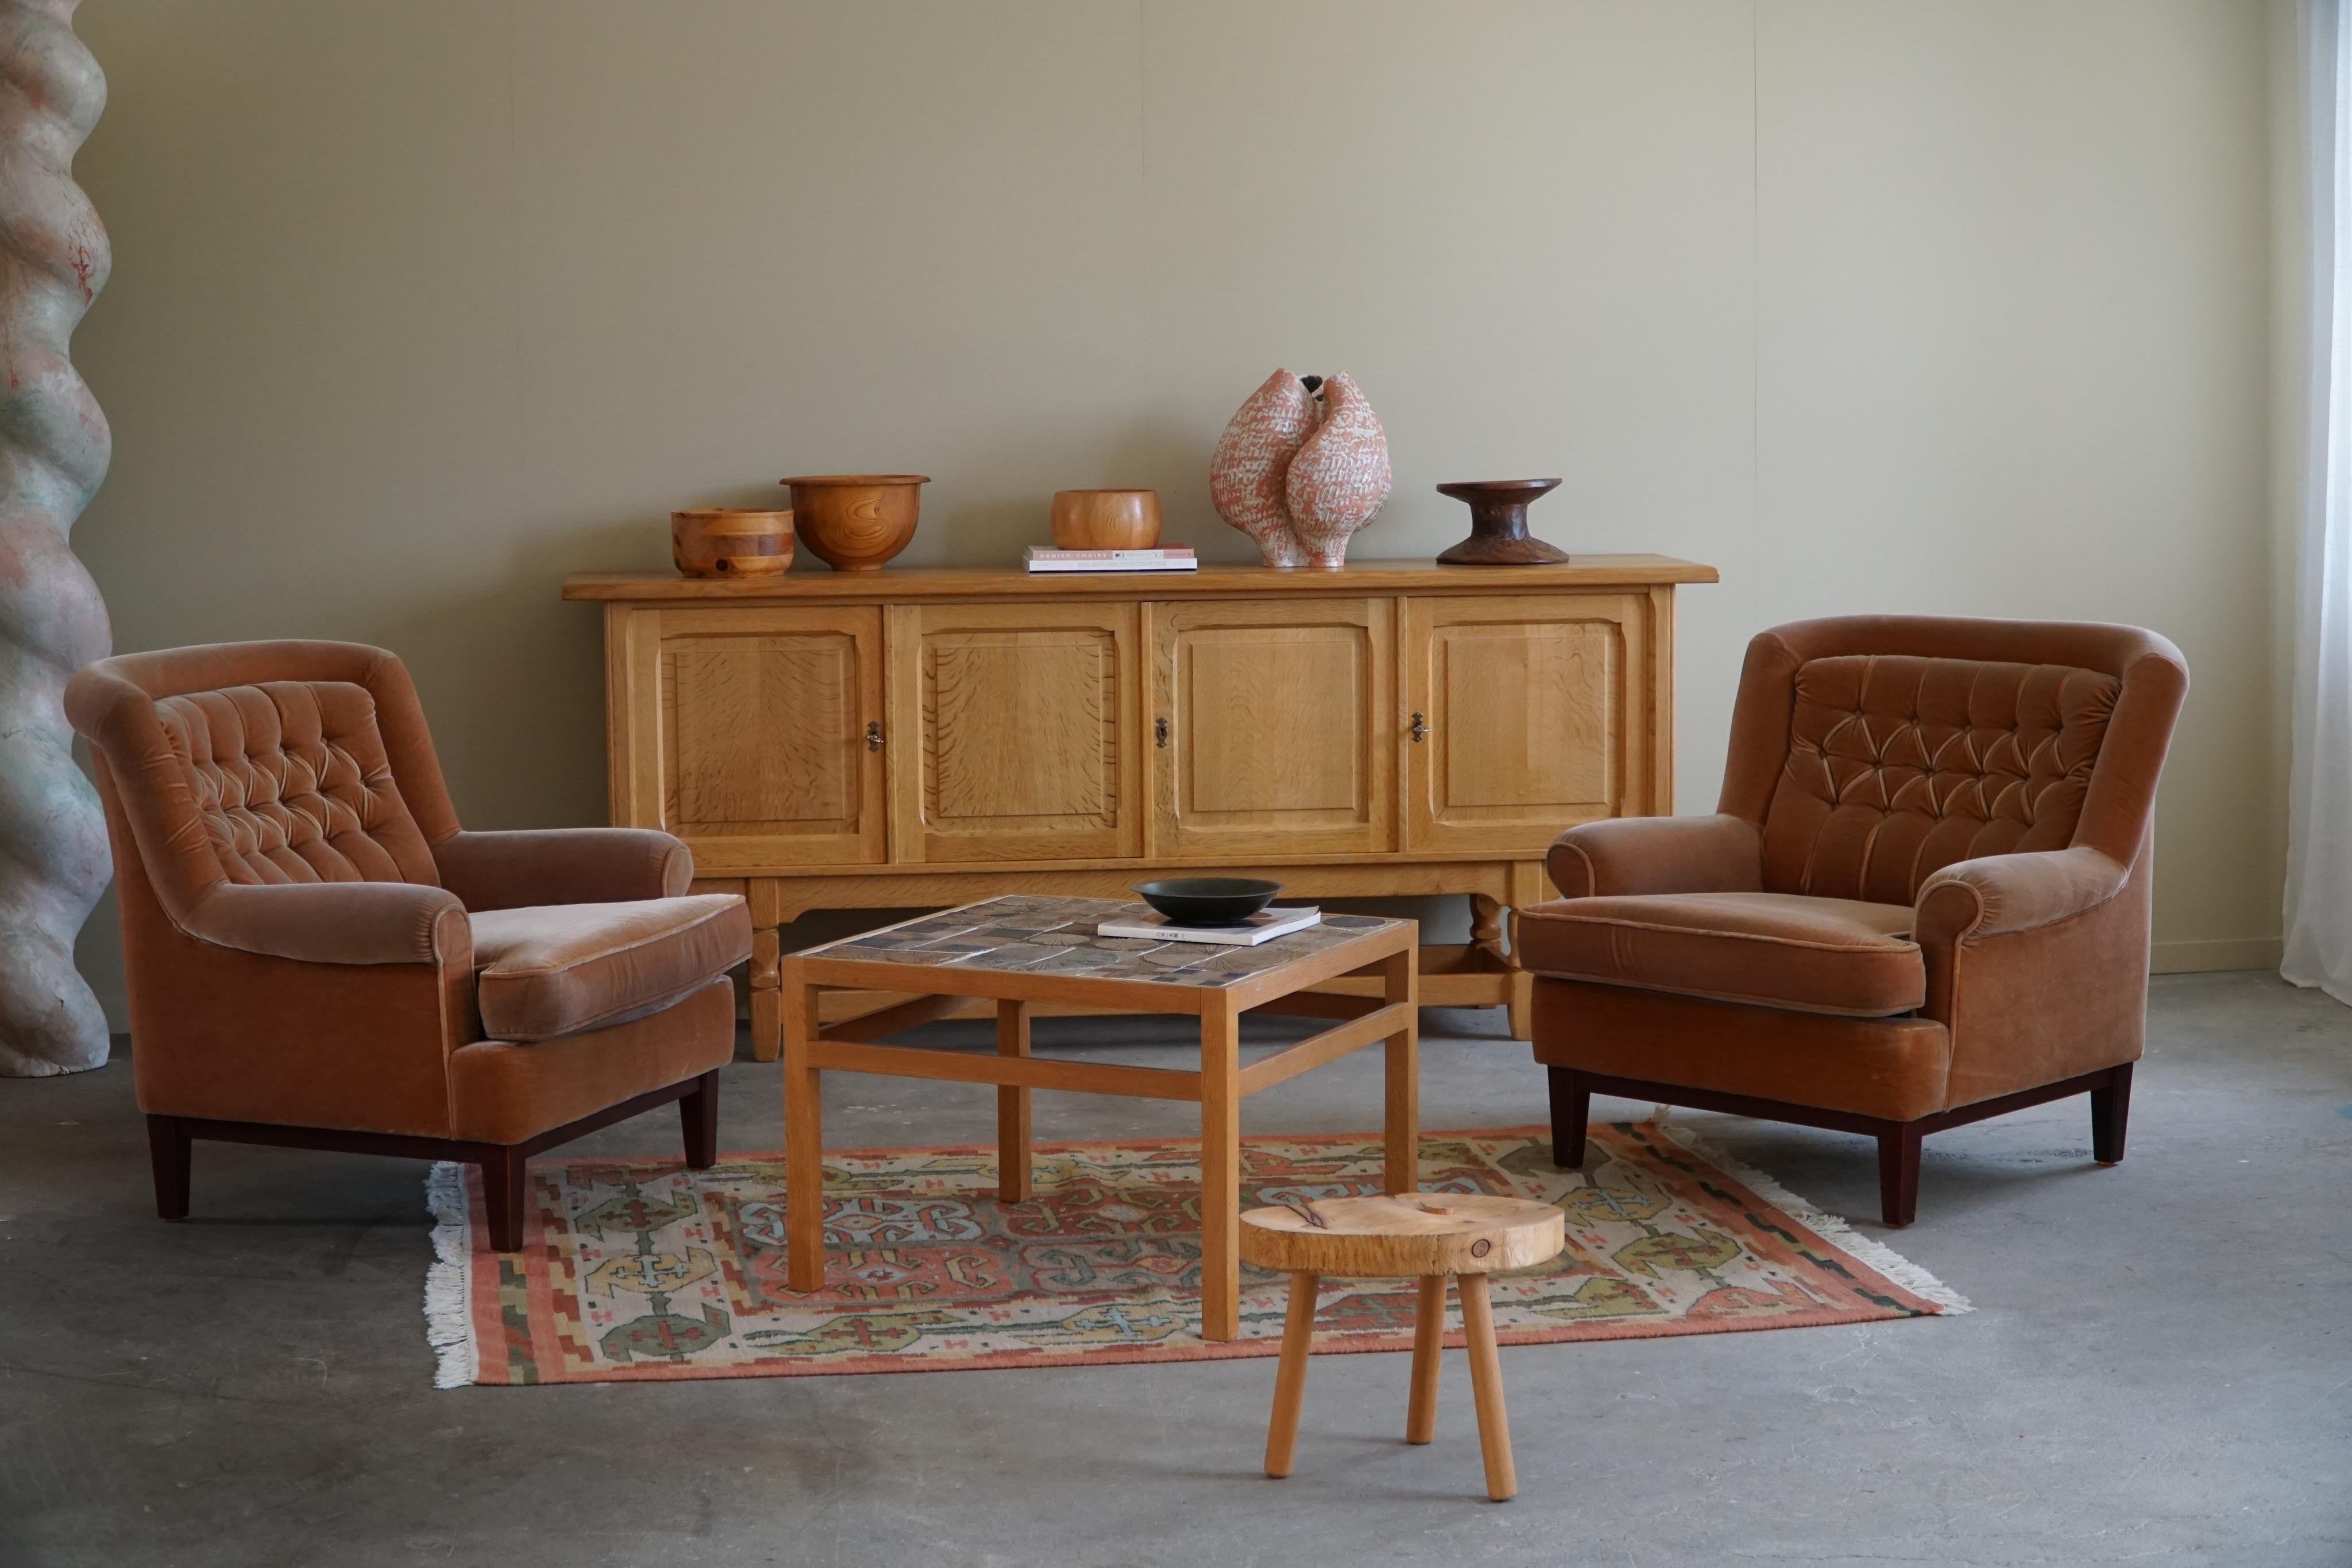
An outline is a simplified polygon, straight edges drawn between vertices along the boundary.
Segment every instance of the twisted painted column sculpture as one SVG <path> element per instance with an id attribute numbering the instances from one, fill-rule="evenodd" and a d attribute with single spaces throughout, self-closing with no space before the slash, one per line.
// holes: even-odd
<path id="1" fill-rule="evenodd" d="M 73 964 L 73 941 L 111 872 L 101 812 L 93 789 L 73 760 L 62 702 L 63 684 L 77 667 L 109 652 L 111 630 L 98 589 L 68 545 L 69 530 L 103 478 L 111 451 L 105 417 L 68 359 L 69 336 L 108 277 L 111 250 L 91 204 L 71 178 L 71 159 L 104 109 L 105 78 L 70 26 L 79 0 L 0 0 L 0 365 L 7 382 L 0 399 L 0 1076 L 45 1076 L 102 1065 L 109 1049 L 105 1016 Z"/>

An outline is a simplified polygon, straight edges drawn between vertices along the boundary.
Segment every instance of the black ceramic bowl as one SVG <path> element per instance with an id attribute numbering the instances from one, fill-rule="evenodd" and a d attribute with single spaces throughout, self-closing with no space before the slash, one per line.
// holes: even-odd
<path id="1" fill-rule="evenodd" d="M 1188 877 L 1157 880 L 1135 885 L 1134 889 L 1150 906 L 1177 925 L 1204 926 L 1230 925 L 1240 923 L 1268 906 L 1280 892 L 1280 884 L 1270 881 L 1226 877 Z"/>

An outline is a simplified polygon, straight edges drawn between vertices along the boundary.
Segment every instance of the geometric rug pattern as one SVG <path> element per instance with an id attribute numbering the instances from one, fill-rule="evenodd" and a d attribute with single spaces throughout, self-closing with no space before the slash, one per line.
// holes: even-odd
<path id="1" fill-rule="evenodd" d="M 429 1187 L 439 1225 L 426 1308 L 443 1386 L 950 1370 L 1213 1359 L 1276 1354 L 1286 1301 L 1286 1278 L 1244 1270 L 1239 1340 L 1217 1344 L 1199 1338 L 1200 1199 L 1197 1140 L 1154 1139 L 1038 1145 L 1029 1201 L 999 1203 L 991 1146 L 826 1151 L 826 1286 L 801 1294 L 787 1286 L 782 1156 L 735 1155 L 699 1174 L 671 1159 L 546 1161 L 530 1166 L 525 1248 L 512 1256 L 488 1252 L 481 1196 L 471 1166 L 436 1166 Z M 1512 1195 L 1557 1203 L 1566 1213 L 1568 1249 L 1551 1264 L 1492 1279 L 1497 1339 L 1514 1344 L 1830 1325 L 1967 1312 L 1968 1302 L 1902 1258 L 1672 1129 L 1646 1123 L 1594 1126 L 1582 1173 L 1554 1169 L 1545 1128 L 1425 1133 L 1420 1153 L 1423 1191 Z M 1243 1146 L 1244 1207 L 1380 1192 L 1382 1156 L 1377 1135 L 1248 1137 Z M 1410 1350 L 1415 1300 L 1412 1281 L 1325 1281 L 1314 1347 L 1317 1353 Z"/>

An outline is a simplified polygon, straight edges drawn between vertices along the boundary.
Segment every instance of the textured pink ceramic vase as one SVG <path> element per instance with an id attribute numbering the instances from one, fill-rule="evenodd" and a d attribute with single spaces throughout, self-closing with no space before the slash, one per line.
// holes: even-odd
<path id="1" fill-rule="evenodd" d="M 1238 410 L 1219 442 L 1210 470 L 1212 501 L 1225 522 L 1255 539 L 1267 566 L 1336 569 L 1344 563 L 1348 539 L 1375 517 L 1391 487 L 1385 434 L 1368 402 L 1348 374 L 1302 380 L 1286 370 L 1276 371 Z"/>
<path id="2" fill-rule="evenodd" d="M 1211 500 L 1223 519 L 1255 540 L 1267 567 L 1293 567 L 1306 564 L 1307 555 L 1292 529 L 1286 497 L 1286 485 L 1291 462 L 1317 425 L 1317 402 L 1297 375 L 1279 369 L 1246 400 L 1229 423 L 1215 450 L 1210 473 Z"/>
<path id="3" fill-rule="evenodd" d="M 1383 429 L 1367 401 L 1348 374 L 1340 371 L 1321 386 L 1322 420 L 1290 462 L 1284 484 L 1292 530 L 1306 551 L 1308 566 L 1333 570 L 1343 565 L 1349 538 L 1376 517 L 1391 488 L 1391 471 Z"/>

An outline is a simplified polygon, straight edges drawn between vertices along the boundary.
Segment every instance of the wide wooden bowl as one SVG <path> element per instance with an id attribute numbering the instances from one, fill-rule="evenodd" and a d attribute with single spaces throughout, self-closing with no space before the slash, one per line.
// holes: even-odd
<path id="1" fill-rule="evenodd" d="M 709 508 L 679 510 L 672 513 L 673 559 L 678 572 L 688 577 L 748 577 L 781 574 L 790 569 L 794 549 L 793 513 L 790 510 Z"/>
<path id="2" fill-rule="evenodd" d="M 1158 545 L 1161 526 L 1160 501 L 1156 491 L 1146 489 L 1080 489 L 1059 491 L 1055 495 L 1051 517 L 1052 535 L 1055 547 L 1067 549 L 1147 549 Z"/>
<path id="3" fill-rule="evenodd" d="M 1173 925 L 1205 926 L 1236 925 L 1245 922 L 1270 904 L 1281 891 L 1281 883 L 1267 880 L 1227 877 L 1181 877 L 1147 881 L 1133 887 L 1148 904 Z"/>
<path id="4" fill-rule="evenodd" d="M 781 481 L 791 487 L 797 535 L 813 553 L 840 572 L 874 571 L 903 550 L 915 534 L 919 517 L 919 486 L 929 482 L 929 476 L 913 475 L 830 475 L 793 476 Z"/>

